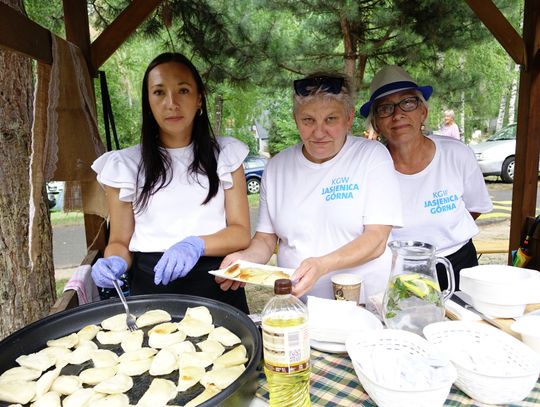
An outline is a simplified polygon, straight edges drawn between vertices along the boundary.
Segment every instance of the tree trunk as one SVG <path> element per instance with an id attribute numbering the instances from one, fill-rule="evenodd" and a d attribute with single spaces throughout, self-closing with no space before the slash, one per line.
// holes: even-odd
<path id="1" fill-rule="evenodd" d="M 496 131 L 500 130 L 503 126 L 505 113 L 506 111 L 506 91 L 503 91 L 500 102 L 498 115 L 496 125 Z"/>
<path id="2" fill-rule="evenodd" d="M 223 96 L 220 94 L 218 94 L 215 99 L 215 122 L 214 131 L 216 136 L 221 136 L 222 119 L 223 105 Z"/>
<path id="3" fill-rule="evenodd" d="M 16 330 L 46 315 L 55 300 L 55 291 L 54 270 L 52 258 L 52 235 L 46 199 L 46 191 L 43 185 L 43 196 L 40 207 L 36 209 L 40 240 L 40 255 L 34 265 L 30 266 L 28 246 L 29 200 L 30 193 L 29 178 L 29 162 L 31 147 L 31 132 L 33 105 L 32 63 L 30 59 L 10 51 L 0 49 L 0 154 L 1 158 L 0 163 L 0 308 L 2 312 L 2 318 L 0 322 L 0 340 Z M 0 0 L 23 13 L 23 0 Z"/>
<path id="4" fill-rule="evenodd" d="M 515 123 L 515 115 L 517 100 L 518 88 L 519 66 L 520 65 L 514 64 L 514 77 L 511 84 L 511 88 L 509 101 L 508 120 L 508 124 Z"/>

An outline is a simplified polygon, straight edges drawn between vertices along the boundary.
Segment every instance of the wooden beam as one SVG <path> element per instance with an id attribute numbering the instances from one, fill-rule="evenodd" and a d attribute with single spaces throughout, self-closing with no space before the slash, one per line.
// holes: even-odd
<path id="1" fill-rule="evenodd" d="M 51 41 L 50 32 L 41 26 L 32 21 L 25 16 L 4 3 L 0 2 L 0 46 L 27 56 L 44 63 L 52 64 Z"/>
<path id="2" fill-rule="evenodd" d="M 94 75 L 91 64 L 91 53 L 88 14 L 86 0 L 63 0 L 64 19 L 64 23 L 66 31 L 66 39 L 80 48 L 89 68 L 90 75 Z"/>
<path id="3" fill-rule="evenodd" d="M 540 98 L 540 65 L 534 58 L 529 58 L 530 63 L 528 69 L 521 69 L 520 78 L 518 112 L 518 123 L 516 139 L 516 163 L 513 190 L 510 232 L 510 248 L 515 249 L 519 246 L 521 230 L 528 216 L 535 217 L 538 179 L 538 169 L 540 149 Z M 528 55 L 532 56 L 537 46 L 537 40 L 540 35 L 540 11 L 536 4 L 538 0 L 525 0 L 524 17 L 524 39 Z"/>
<path id="4" fill-rule="evenodd" d="M 465 0 L 474 13 L 476 14 L 497 40 L 509 54 L 516 64 L 527 66 L 527 55 L 525 49 L 525 43 L 521 37 L 493 2 L 492 0 Z"/>
<path id="5" fill-rule="evenodd" d="M 130 4 L 101 34 L 91 45 L 92 65 L 94 71 L 97 71 L 102 64 L 107 60 L 134 31 L 150 14 L 163 0 L 133 0 Z"/>

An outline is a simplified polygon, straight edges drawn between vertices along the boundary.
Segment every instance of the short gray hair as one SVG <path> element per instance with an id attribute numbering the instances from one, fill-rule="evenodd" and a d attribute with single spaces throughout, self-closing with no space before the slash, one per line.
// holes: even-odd
<path id="1" fill-rule="evenodd" d="M 306 79 L 323 76 L 339 78 L 343 78 L 343 85 L 339 94 L 335 94 L 328 92 L 323 88 L 320 87 L 308 96 L 303 96 L 299 95 L 293 90 L 292 99 L 293 97 L 293 112 L 296 113 L 300 105 L 308 103 L 316 99 L 330 100 L 334 100 L 342 103 L 346 111 L 349 112 L 355 109 L 355 101 L 356 95 L 352 85 L 351 79 L 345 74 L 333 72 L 315 72 L 306 76 L 304 79 Z"/>
<path id="2" fill-rule="evenodd" d="M 453 119 L 455 118 L 455 114 L 453 110 L 449 109 L 444 111 L 444 116 L 448 116 L 452 118 Z"/>

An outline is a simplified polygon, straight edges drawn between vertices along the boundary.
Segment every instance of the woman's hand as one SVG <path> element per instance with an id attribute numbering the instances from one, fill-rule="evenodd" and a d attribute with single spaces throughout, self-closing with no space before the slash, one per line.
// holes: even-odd
<path id="1" fill-rule="evenodd" d="M 303 260 L 292 276 L 293 286 L 292 294 L 298 297 L 300 297 L 309 292 L 321 276 L 322 276 L 330 270 L 326 267 L 322 258 L 314 257 Z"/>
<path id="2" fill-rule="evenodd" d="M 220 285 L 220 288 L 224 291 L 231 290 L 236 291 L 237 289 L 245 286 L 245 283 L 237 281 L 216 276 L 215 279 L 216 283 Z M 225 257 L 220 265 L 220 269 L 226 268 L 233 263 L 238 260 L 247 260 L 243 256 L 243 251 L 239 251 L 230 254 Z"/>

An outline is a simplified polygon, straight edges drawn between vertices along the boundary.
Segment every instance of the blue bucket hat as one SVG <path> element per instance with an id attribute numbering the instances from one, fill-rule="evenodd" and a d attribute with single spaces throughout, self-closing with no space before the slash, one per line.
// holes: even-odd
<path id="1" fill-rule="evenodd" d="M 369 101 L 363 104 L 360 109 L 360 114 L 365 118 L 367 118 L 370 112 L 372 104 L 378 99 L 385 96 L 398 92 L 411 89 L 420 91 L 426 101 L 429 99 L 434 89 L 430 86 L 418 86 L 416 83 L 408 73 L 400 67 L 396 65 L 387 65 L 380 70 L 374 77 L 370 86 L 370 93 L 371 95 Z"/>

